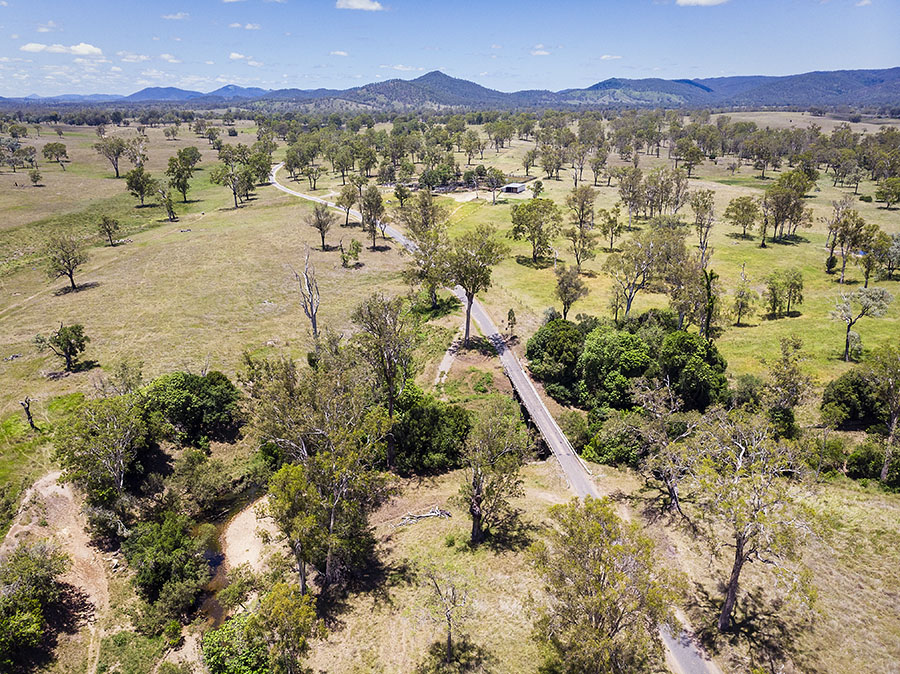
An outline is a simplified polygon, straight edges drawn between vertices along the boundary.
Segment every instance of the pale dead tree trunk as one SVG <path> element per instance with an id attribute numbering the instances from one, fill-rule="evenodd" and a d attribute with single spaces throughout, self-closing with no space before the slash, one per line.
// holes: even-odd
<path id="1" fill-rule="evenodd" d="M 433 568 L 426 568 L 424 572 L 424 578 L 431 591 L 427 603 L 431 619 L 436 623 L 443 623 L 446 628 L 446 639 L 444 647 L 444 661 L 447 665 L 453 662 L 453 637 L 454 629 L 460 627 L 468 618 L 468 590 L 459 580 L 452 577 L 445 577 Z"/>
<path id="2" fill-rule="evenodd" d="M 319 343 L 317 323 L 317 313 L 320 303 L 320 295 L 314 269 L 310 264 L 310 250 L 307 248 L 305 259 L 305 264 L 303 272 L 299 273 L 292 269 L 295 279 L 298 283 L 301 295 L 301 303 L 305 314 L 310 321 L 312 333 L 316 350 L 319 348 Z"/>

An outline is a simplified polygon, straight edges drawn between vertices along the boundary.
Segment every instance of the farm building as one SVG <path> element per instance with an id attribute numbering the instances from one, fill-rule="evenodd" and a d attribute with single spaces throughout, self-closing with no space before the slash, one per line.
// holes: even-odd
<path id="1" fill-rule="evenodd" d="M 523 183 L 510 183 L 502 187 L 502 192 L 507 193 L 520 193 L 524 192 L 526 188 Z"/>

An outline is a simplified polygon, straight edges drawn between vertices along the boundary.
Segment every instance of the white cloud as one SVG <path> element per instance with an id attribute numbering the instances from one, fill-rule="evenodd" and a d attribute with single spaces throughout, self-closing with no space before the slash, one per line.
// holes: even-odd
<path id="1" fill-rule="evenodd" d="M 204 62 L 207 65 L 214 65 L 215 63 L 215 62 L 211 60 L 208 60 Z"/>
<path id="2" fill-rule="evenodd" d="M 854 5 L 858 7 L 868 6 L 872 4 L 871 0 L 860 0 Z"/>
<path id="3" fill-rule="evenodd" d="M 341 50 L 330 51 L 330 55 L 335 56 L 345 57 L 348 56 L 348 52 Z"/>
<path id="4" fill-rule="evenodd" d="M 546 50 L 543 44 L 536 44 L 529 53 L 534 56 L 545 56 L 550 55 L 550 52 Z"/>
<path id="5" fill-rule="evenodd" d="M 261 25 L 256 23 L 252 23 L 242 24 L 239 22 L 229 23 L 229 28 L 243 29 L 250 30 L 257 30 L 261 29 Z"/>
<path id="6" fill-rule="evenodd" d="M 122 72 L 122 68 L 117 66 L 113 66 L 109 69 L 113 72 Z"/>
<path id="7" fill-rule="evenodd" d="M 100 48 L 87 43 L 81 42 L 81 43 L 68 47 L 68 53 L 86 56 L 101 56 L 103 52 Z"/>
<path id="8" fill-rule="evenodd" d="M 84 42 L 75 45 L 67 46 L 59 44 L 46 45 L 46 44 L 30 42 L 20 47 L 21 51 L 36 53 L 44 52 L 51 53 L 59 53 L 72 54 L 80 56 L 102 56 L 102 49 Z"/>
<path id="9" fill-rule="evenodd" d="M 723 4 L 729 0 L 676 0 L 676 4 L 680 6 L 713 6 Z"/>
<path id="10" fill-rule="evenodd" d="M 252 59 L 247 61 L 247 65 L 255 67 L 261 67 L 259 66 L 265 65 L 263 63 Z"/>
<path id="11" fill-rule="evenodd" d="M 494 50 L 497 50 L 502 49 L 502 46 L 497 44 L 492 44 L 490 48 Z"/>
<path id="12" fill-rule="evenodd" d="M 181 63 L 181 61 L 171 54 L 167 53 L 162 53 L 164 54 L 160 54 L 160 59 L 161 59 L 170 63 Z"/>
<path id="13" fill-rule="evenodd" d="M 54 22 L 55 21 L 50 20 L 44 24 L 38 24 L 37 32 L 41 33 L 45 33 L 54 31 L 59 29 L 59 25 Z"/>
<path id="14" fill-rule="evenodd" d="M 7 1 L 5 0 L 0 0 L 0 6 L 5 7 L 9 6 L 8 5 Z"/>
<path id="15" fill-rule="evenodd" d="M 223 3 L 228 3 L 239 2 L 243 0 L 222 0 Z"/>
<path id="16" fill-rule="evenodd" d="M 604 54 L 600 57 L 602 61 L 603 60 L 617 60 L 622 58 L 620 55 Z"/>
<path id="17" fill-rule="evenodd" d="M 166 14 L 161 16 L 162 19 L 169 20 L 184 20 L 190 17 L 189 13 L 183 12 L 176 12 L 178 13 Z"/>
<path id="18" fill-rule="evenodd" d="M 229 59 L 232 60 L 241 60 L 247 58 L 246 56 L 240 53 L 236 52 L 231 52 L 229 55 Z"/>
<path id="19" fill-rule="evenodd" d="M 415 67 L 401 64 L 391 65 L 387 65 L 383 64 L 378 67 L 385 69 L 389 69 L 406 72 L 411 71 L 421 71 L 424 69 L 420 67 Z"/>
<path id="20" fill-rule="evenodd" d="M 149 60 L 149 56 L 143 54 L 139 54 L 126 51 L 120 51 L 116 53 L 122 62 L 130 63 L 134 63 L 141 62 Z"/>
<path id="21" fill-rule="evenodd" d="M 335 7 L 338 9 L 360 10 L 367 11 L 380 11 L 384 9 L 380 2 L 373 0 L 337 0 Z"/>

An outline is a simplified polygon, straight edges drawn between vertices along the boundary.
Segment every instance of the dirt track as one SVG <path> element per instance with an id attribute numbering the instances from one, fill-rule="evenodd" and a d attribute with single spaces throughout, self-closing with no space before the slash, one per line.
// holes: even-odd
<path id="1" fill-rule="evenodd" d="M 107 563 L 97 549 L 92 546 L 85 530 L 86 520 L 71 485 L 58 483 L 61 472 L 55 471 L 42 477 L 25 492 L 21 507 L 9 531 L 0 546 L 0 556 L 10 552 L 18 542 L 39 539 L 52 539 L 70 556 L 72 565 L 62 580 L 84 592 L 92 607 L 91 615 L 85 628 L 89 634 L 86 671 L 93 672 L 97 665 L 101 635 L 97 618 L 107 610 L 109 605 L 109 584 Z"/>

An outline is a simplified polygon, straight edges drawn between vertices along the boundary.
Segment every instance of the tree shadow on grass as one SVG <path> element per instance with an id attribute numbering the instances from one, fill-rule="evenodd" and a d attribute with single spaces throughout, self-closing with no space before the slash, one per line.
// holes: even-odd
<path id="1" fill-rule="evenodd" d="M 14 657 L 12 672 L 20 673 L 30 672 L 48 667 L 55 660 L 55 652 L 61 635 L 74 635 L 85 625 L 93 620 L 95 615 L 95 607 L 84 590 L 68 583 L 60 583 L 60 600 L 46 609 L 45 614 L 47 626 L 38 646 L 19 650 Z"/>
<path id="2" fill-rule="evenodd" d="M 72 374 L 89 371 L 98 367 L 99 367 L 99 361 L 89 359 L 75 363 L 71 370 L 52 371 L 45 374 L 45 376 L 48 380 L 57 381 L 62 379 Z"/>
<path id="3" fill-rule="evenodd" d="M 546 257 L 539 257 L 536 262 L 532 257 L 524 255 L 517 255 L 515 259 L 519 265 L 534 269 L 545 269 L 553 265 L 553 260 Z"/>
<path id="4" fill-rule="evenodd" d="M 753 241 L 754 237 L 749 234 L 744 234 L 740 232 L 730 232 L 725 235 L 729 238 L 742 241 Z"/>
<path id="5" fill-rule="evenodd" d="M 81 284 L 76 284 L 76 288 L 74 289 L 70 286 L 66 286 L 55 291 L 54 292 L 54 296 L 64 296 L 72 293 L 85 291 L 97 287 L 99 287 L 100 283 L 96 281 L 93 281 Z"/>
<path id="6" fill-rule="evenodd" d="M 432 307 L 430 300 L 424 295 L 414 298 L 412 310 L 416 315 L 424 321 L 429 321 L 443 317 L 462 309 L 462 303 L 455 295 L 439 296 L 437 302 L 436 306 Z"/>
<path id="7" fill-rule="evenodd" d="M 496 347 L 485 337 L 477 335 L 470 335 L 468 345 L 463 345 L 460 350 L 463 351 L 474 351 L 485 357 L 493 357 L 497 355 Z"/>
<path id="8" fill-rule="evenodd" d="M 414 674 L 458 674 L 470 672 L 476 672 L 486 674 L 493 671 L 498 662 L 496 657 L 484 648 L 474 643 L 467 637 L 462 637 L 453 644 L 453 657 L 450 663 L 445 661 L 446 650 L 446 643 L 441 640 L 433 642 L 428 649 L 425 659 L 414 669 Z"/>
<path id="9" fill-rule="evenodd" d="M 533 523 L 523 519 L 520 511 L 516 510 L 503 522 L 490 531 L 483 543 L 494 552 L 501 552 L 508 551 L 512 552 L 524 550 L 531 544 L 538 530 L 537 526 Z"/>
<path id="10" fill-rule="evenodd" d="M 705 587 L 695 582 L 696 609 L 701 613 L 697 635 L 704 647 L 711 653 L 718 653 L 725 643 L 748 649 L 752 666 L 764 668 L 768 671 L 778 671 L 778 664 L 789 661 L 804 671 L 803 662 L 806 658 L 802 654 L 798 644 L 798 637 L 812 626 L 811 614 L 805 615 L 779 598 L 767 599 L 760 588 L 742 592 L 735 607 L 730 631 L 721 634 L 716 627 L 725 591 L 724 585 L 720 583 L 717 596 L 711 596 Z"/>
<path id="11" fill-rule="evenodd" d="M 386 561 L 388 554 L 383 545 L 376 553 L 374 547 L 366 560 L 360 563 L 357 570 L 350 573 L 339 583 L 320 593 L 317 603 L 319 615 L 330 630 L 334 631 L 343 628 L 344 624 L 341 616 L 353 609 L 349 598 L 357 594 L 365 594 L 371 599 L 375 607 L 380 606 L 394 607 L 394 602 L 391 590 L 396 587 L 405 586 L 415 582 L 416 577 L 414 568 L 405 560 Z"/>

